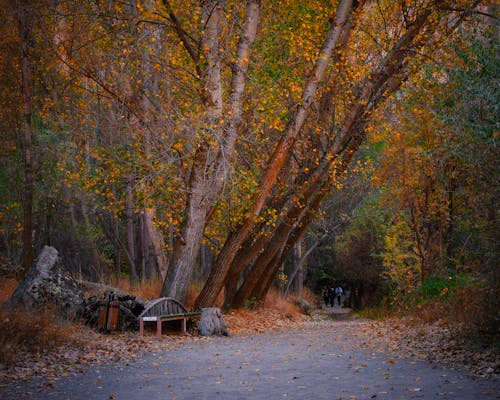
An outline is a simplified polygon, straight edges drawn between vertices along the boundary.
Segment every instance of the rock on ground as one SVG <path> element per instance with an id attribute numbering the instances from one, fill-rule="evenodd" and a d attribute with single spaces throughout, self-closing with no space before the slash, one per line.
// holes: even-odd
<path id="1" fill-rule="evenodd" d="M 12 309 L 19 307 L 28 312 L 32 312 L 50 310 L 66 319 L 78 317 L 83 299 L 83 295 L 76 282 L 63 267 L 56 249 L 49 246 L 45 246 L 38 258 L 36 262 L 21 281 L 11 297 L 3 307 Z"/>
<path id="2" fill-rule="evenodd" d="M 311 304 L 306 300 L 302 298 L 297 302 L 297 303 L 303 315 L 311 315 L 313 308 Z"/>

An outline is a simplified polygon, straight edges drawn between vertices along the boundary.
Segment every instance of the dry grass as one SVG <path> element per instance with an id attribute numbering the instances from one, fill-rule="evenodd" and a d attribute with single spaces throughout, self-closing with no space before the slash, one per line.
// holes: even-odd
<path id="1" fill-rule="evenodd" d="M 283 298 L 279 291 L 272 288 L 268 293 L 265 300 L 264 308 L 271 309 L 285 315 L 290 318 L 295 318 L 301 314 L 301 313 L 297 305 L 292 301 Z"/>
<path id="2" fill-rule="evenodd" d="M 22 355 L 27 353 L 36 354 L 46 353 L 58 346 L 70 343 L 75 345 L 77 328 L 75 325 L 68 323 L 59 323 L 55 317 L 49 313 L 28 314 L 23 311 L 16 310 L 8 311 L 0 311 L 0 323 L 2 327 L 0 330 L 0 363 L 8 366 L 17 362 Z M 10 297 L 19 283 L 14 279 L 2 277 L 0 280 L 0 304 L 5 303 Z"/>
<path id="3" fill-rule="evenodd" d="M 120 289 L 124 291 L 132 294 L 144 300 L 150 300 L 148 299 L 158 298 L 161 291 L 162 286 L 162 282 L 161 278 L 152 279 L 152 280 L 132 282 L 128 279 L 118 278 L 113 278 L 110 283 L 110 286 Z"/>
<path id="4" fill-rule="evenodd" d="M 382 306 L 367 307 L 359 311 L 357 311 L 354 313 L 360 317 L 375 320 L 382 320 L 386 318 L 388 318 L 392 316 L 392 314 L 391 310 L 387 308 L 388 307 L 382 305 Z"/>
<path id="5" fill-rule="evenodd" d="M 305 287 L 300 295 L 292 294 L 289 295 L 287 299 L 291 302 L 297 303 L 300 299 L 304 299 L 310 303 L 313 308 L 320 307 L 321 301 L 320 297 L 312 292 L 309 288 Z"/>
<path id="6" fill-rule="evenodd" d="M 30 314 L 20 311 L 0 311 L 0 319 L 2 327 L 0 331 L 0 363 L 9 366 L 18 362 L 20 357 L 27 353 L 32 354 L 44 354 L 50 352 L 56 348 L 63 345 L 68 345 L 76 346 L 80 344 L 80 340 L 78 334 L 79 327 L 75 324 L 69 323 L 58 322 L 54 316 L 50 314 Z"/>

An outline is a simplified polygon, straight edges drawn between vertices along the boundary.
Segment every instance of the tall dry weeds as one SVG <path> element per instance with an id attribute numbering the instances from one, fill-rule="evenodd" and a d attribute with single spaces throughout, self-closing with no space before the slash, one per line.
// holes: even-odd
<path id="1" fill-rule="evenodd" d="M 81 344 L 81 339 L 78 333 L 79 329 L 78 325 L 70 323 L 60 322 L 50 313 L 42 313 L 34 314 L 21 311 L 14 310 L 10 311 L 0 311 L 0 322 L 2 326 L 0 330 L 0 363 L 9 366 L 14 364 L 20 360 L 26 353 L 35 354 L 40 354 L 53 351 L 57 351 L 57 347 L 68 344 L 75 346 Z"/>
<path id="2" fill-rule="evenodd" d="M 128 279 L 120 278 L 112 278 L 110 285 L 113 287 L 117 288 L 134 295 L 144 300 L 149 300 L 154 298 L 158 298 L 161 291 L 162 286 L 162 282 L 161 278 L 159 278 L 143 281 L 132 282 Z"/>
<path id="3" fill-rule="evenodd" d="M 268 293 L 265 300 L 264 305 L 265 308 L 273 309 L 279 312 L 292 318 L 298 317 L 301 313 L 297 305 L 292 301 L 285 299 L 279 291 L 279 290 L 272 288 Z"/>

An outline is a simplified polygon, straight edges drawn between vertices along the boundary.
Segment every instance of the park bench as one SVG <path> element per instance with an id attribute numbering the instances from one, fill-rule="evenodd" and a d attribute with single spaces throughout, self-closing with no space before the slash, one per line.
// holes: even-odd
<path id="1" fill-rule="evenodd" d="M 181 320 L 181 325 L 182 333 L 186 335 L 187 333 L 187 321 L 192 318 L 201 315 L 201 312 L 188 312 L 186 308 L 179 302 L 172 298 L 162 297 L 163 298 L 154 299 L 146 303 L 144 311 L 139 316 L 140 335 L 143 336 L 144 332 L 144 324 L 148 322 L 156 322 L 157 334 L 159 338 L 162 336 L 162 326 L 163 322 L 170 321 Z"/>

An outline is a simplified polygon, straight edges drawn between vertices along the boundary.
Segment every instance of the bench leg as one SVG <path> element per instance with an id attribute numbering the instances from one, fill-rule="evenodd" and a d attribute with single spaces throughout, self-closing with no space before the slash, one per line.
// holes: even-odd
<path id="1" fill-rule="evenodd" d="M 144 323 L 143 318 L 139 318 L 140 330 L 140 336 L 143 336 L 144 334 Z"/>
<path id="2" fill-rule="evenodd" d="M 157 320 L 157 337 L 160 338 L 162 337 L 162 320 L 163 319 L 159 318 Z"/>
<path id="3" fill-rule="evenodd" d="M 187 318 L 183 318 L 182 321 L 182 331 L 184 335 L 187 335 Z"/>

